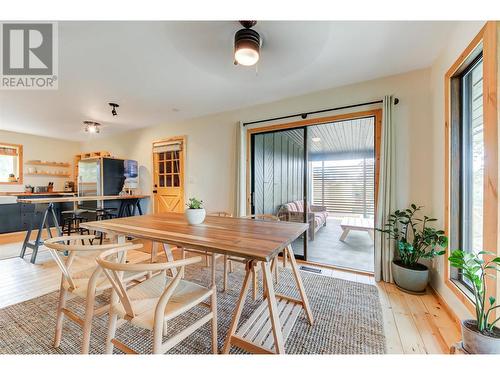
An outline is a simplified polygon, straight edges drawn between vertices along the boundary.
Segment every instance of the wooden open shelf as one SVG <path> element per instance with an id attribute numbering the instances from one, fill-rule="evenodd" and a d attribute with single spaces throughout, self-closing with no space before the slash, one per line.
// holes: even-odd
<path id="1" fill-rule="evenodd" d="M 27 173 L 24 175 L 29 176 L 45 176 L 58 177 L 62 177 L 69 178 L 70 176 L 70 174 L 60 174 L 45 172 L 39 172 L 35 173 Z"/>
<path id="2" fill-rule="evenodd" d="M 33 161 L 28 161 L 24 164 L 29 165 L 50 166 L 55 167 L 69 168 L 70 166 L 70 164 L 69 163 L 57 162 L 47 162 L 37 161 L 31 160 Z"/>

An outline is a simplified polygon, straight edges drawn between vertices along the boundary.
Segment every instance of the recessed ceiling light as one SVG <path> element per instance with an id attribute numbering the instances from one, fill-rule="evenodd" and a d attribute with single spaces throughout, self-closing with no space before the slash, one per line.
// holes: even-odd
<path id="1" fill-rule="evenodd" d="M 317 137 L 313 137 L 311 140 L 314 142 L 320 142 L 321 140 L 321 138 Z"/>

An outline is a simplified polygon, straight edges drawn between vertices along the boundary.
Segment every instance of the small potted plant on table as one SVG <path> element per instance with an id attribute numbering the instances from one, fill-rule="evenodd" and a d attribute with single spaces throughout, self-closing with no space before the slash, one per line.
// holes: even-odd
<path id="1" fill-rule="evenodd" d="M 188 207 L 185 211 L 185 216 L 187 220 L 190 225 L 197 225 L 203 223 L 206 216 L 206 212 L 203 206 L 203 201 L 193 197 L 194 198 L 189 198 L 189 202 L 185 205 Z"/>
<path id="2" fill-rule="evenodd" d="M 493 253 L 482 251 L 476 254 L 458 250 L 454 250 L 449 258 L 451 266 L 455 267 L 462 270 L 462 275 L 470 282 L 475 305 L 475 311 L 476 319 L 467 319 L 462 321 L 462 342 L 463 348 L 466 352 L 476 354 L 500 354 L 500 329 L 494 326 L 500 320 L 500 316 L 493 320 L 492 315 L 493 311 L 500 308 L 500 305 L 496 304 L 496 297 L 490 296 L 486 302 L 487 290 L 486 277 L 495 278 L 496 272 L 500 270 L 500 257 L 496 257 Z M 491 260 L 484 260 L 482 255 L 490 256 Z"/>
<path id="3" fill-rule="evenodd" d="M 379 231 L 385 233 L 397 242 L 397 251 L 398 259 L 392 260 L 392 272 L 394 280 L 397 286 L 407 292 L 421 294 L 425 292 L 429 277 L 429 270 L 426 265 L 419 263 L 419 259 L 432 259 L 433 257 L 442 255 L 446 252 L 441 249 L 447 246 L 448 240 L 443 230 L 437 230 L 427 224 L 438 220 L 427 216 L 420 218 L 414 215 L 423 208 L 412 203 L 410 207 L 404 210 L 396 210 L 390 217 L 383 229 L 375 228 Z"/>

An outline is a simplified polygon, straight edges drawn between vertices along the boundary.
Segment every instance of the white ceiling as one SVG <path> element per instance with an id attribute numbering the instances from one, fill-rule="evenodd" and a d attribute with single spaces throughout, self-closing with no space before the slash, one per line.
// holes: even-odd
<path id="1" fill-rule="evenodd" d="M 329 88 L 405 72 L 430 66 L 446 43 L 447 37 L 456 24 L 452 22 L 415 22 L 349 21 L 321 22 L 273 21 L 259 22 L 255 28 L 264 37 L 261 58 L 256 71 L 255 67 L 234 66 L 232 59 L 232 37 L 240 25 L 236 22 L 59 22 L 59 90 L 0 91 L 0 129 L 82 141 L 89 136 L 82 131 L 82 120 L 95 120 L 105 125 L 101 137 L 132 129 L 156 125 L 249 106 Z M 110 100 L 119 103 L 118 116 L 113 118 L 107 104 Z"/>

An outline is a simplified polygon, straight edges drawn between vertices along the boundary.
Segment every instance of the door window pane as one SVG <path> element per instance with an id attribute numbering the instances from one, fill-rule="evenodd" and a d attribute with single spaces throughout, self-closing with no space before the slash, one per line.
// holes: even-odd
<path id="1" fill-rule="evenodd" d="M 451 125 L 450 192 L 450 249 L 460 249 L 464 251 L 477 253 L 484 250 L 483 237 L 483 221 L 484 163 L 485 157 L 483 107 L 483 67 L 482 56 L 480 55 L 464 69 L 462 73 L 452 79 L 451 109 L 452 119 Z M 451 278 L 456 280 L 465 286 L 471 288 L 470 282 L 456 269 L 451 269 Z"/>
<path id="2" fill-rule="evenodd" d="M 483 248 L 483 192 L 484 170 L 484 140 L 483 117 L 483 90 L 482 86 L 483 66 L 481 59 L 464 74 L 462 81 L 463 113 L 463 148 L 462 157 L 463 195 L 462 199 L 463 209 L 462 229 L 463 235 L 462 246 L 465 251 L 480 252 Z"/>

